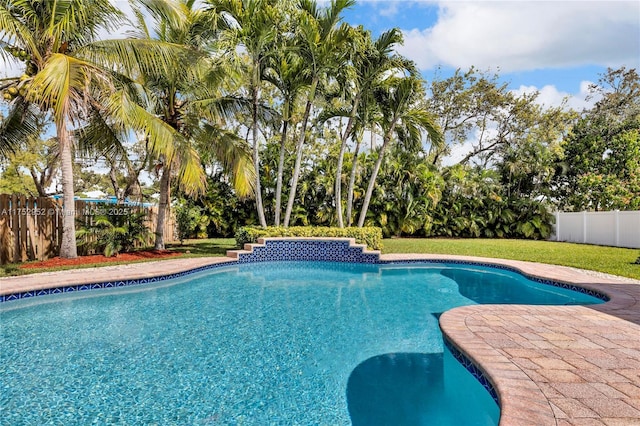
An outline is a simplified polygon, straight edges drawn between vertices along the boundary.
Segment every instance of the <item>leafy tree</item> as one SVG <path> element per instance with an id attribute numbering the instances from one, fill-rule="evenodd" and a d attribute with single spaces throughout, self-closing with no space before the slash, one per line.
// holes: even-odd
<path id="1" fill-rule="evenodd" d="M 584 112 L 563 142 L 564 160 L 558 163 L 558 168 L 562 171 L 555 181 L 556 196 L 561 209 L 574 210 L 640 209 L 640 79 L 635 69 L 627 69 L 623 67 L 617 70 L 609 69 L 591 89 L 592 95 L 599 98 L 594 107 Z"/>

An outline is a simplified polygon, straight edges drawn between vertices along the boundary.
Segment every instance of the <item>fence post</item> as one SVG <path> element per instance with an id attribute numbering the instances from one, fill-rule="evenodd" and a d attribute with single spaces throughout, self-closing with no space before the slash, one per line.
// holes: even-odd
<path id="1" fill-rule="evenodd" d="M 618 247 L 619 247 L 619 233 L 620 235 L 619 228 L 619 224 L 620 226 L 619 219 L 619 210 L 615 210 L 614 216 L 615 224 L 615 246 Z"/>
<path id="2" fill-rule="evenodd" d="M 561 241 L 560 236 L 560 212 L 558 211 L 557 210 L 555 214 L 556 220 L 556 227 L 555 231 L 556 235 L 556 242 Z"/>
<path id="3" fill-rule="evenodd" d="M 583 233 L 583 243 L 587 243 L 587 212 L 585 211 L 582 212 Z"/>

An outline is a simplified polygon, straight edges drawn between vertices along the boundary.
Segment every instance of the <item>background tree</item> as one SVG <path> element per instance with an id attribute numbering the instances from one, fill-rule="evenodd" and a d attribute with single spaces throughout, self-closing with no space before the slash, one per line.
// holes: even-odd
<path id="1" fill-rule="evenodd" d="M 594 107 L 584 112 L 563 142 L 564 159 L 556 165 L 561 172 L 555 180 L 555 193 L 560 208 L 568 210 L 603 210 L 614 209 L 629 210 L 640 209 L 640 79 L 635 69 L 627 69 L 623 67 L 616 70 L 610 69 L 601 78 L 597 84 L 591 86 L 591 94 L 599 98 Z"/>
<path id="2" fill-rule="evenodd" d="M 238 47 L 243 48 L 246 60 L 239 58 L 237 63 L 244 72 L 247 85 L 248 96 L 251 103 L 251 130 L 253 161 L 255 172 L 255 187 L 256 207 L 260 225 L 266 227 L 267 223 L 264 209 L 260 176 L 260 153 L 259 122 L 262 114 L 261 93 L 265 72 L 270 56 L 274 54 L 273 45 L 276 39 L 280 12 L 277 7 L 277 0 L 208 0 L 211 10 L 228 20 L 228 29 L 221 35 L 226 42 L 228 52 L 233 55 Z"/>

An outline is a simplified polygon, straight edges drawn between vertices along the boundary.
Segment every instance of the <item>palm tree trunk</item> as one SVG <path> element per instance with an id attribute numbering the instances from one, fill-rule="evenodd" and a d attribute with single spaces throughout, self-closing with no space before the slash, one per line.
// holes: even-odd
<path id="1" fill-rule="evenodd" d="M 275 226 L 280 226 L 281 206 L 282 185 L 283 181 L 283 172 L 285 159 L 286 147 L 286 141 L 288 126 L 288 120 L 283 121 L 283 128 L 281 136 L 281 143 L 280 147 L 278 167 L 277 176 L 276 193 L 275 208 L 275 217 L 274 222 Z"/>
<path id="2" fill-rule="evenodd" d="M 359 151 L 361 144 L 361 137 L 357 137 L 356 140 L 352 165 L 349 183 L 346 209 L 347 227 L 350 227 L 352 225 L 352 221 L 353 199 L 354 195 L 355 181 L 357 173 L 358 159 Z"/>
<path id="3" fill-rule="evenodd" d="M 339 227 L 343 229 L 344 225 L 341 195 L 342 181 L 342 171 L 344 154 L 346 150 L 348 136 L 352 129 L 360 98 L 360 93 L 358 93 L 353 102 L 352 108 L 346 128 L 342 136 L 341 147 L 339 152 L 336 172 L 335 191 L 335 198 L 337 218 Z"/>
<path id="4" fill-rule="evenodd" d="M 255 172 L 256 202 L 256 206 L 260 224 L 263 228 L 267 226 L 265 216 L 261 191 L 260 170 L 258 135 L 258 129 L 257 116 L 259 96 L 258 89 L 255 85 L 253 91 L 252 129 L 253 145 L 253 157 Z"/>
<path id="5" fill-rule="evenodd" d="M 377 176 L 383 160 L 384 153 L 388 145 L 391 138 L 391 131 L 386 134 L 384 140 L 379 152 L 378 157 L 371 175 L 368 186 L 365 196 L 362 209 L 360 215 L 358 223 L 358 227 L 363 228 L 368 208 L 372 195 L 373 190 Z"/>
<path id="6" fill-rule="evenodd" d="M 164 235 L 164 226 L 166 218 L 166 215 L 169 209 L 170 191 L 171 161 L 166 161 L 162 168 L 162 175 L 160 181 L 160 195 L 158 207 L 158 212 L 156 225 L 154 249 L 159 250 L 165 250 Z"/>
<path id="7" fill-rule="evenodd" d="M 295 199 L 296 191 L 300 172 L 302 156 L 302 150 L 305 140 L 307 124 L 310 116 L 313 99 L 315 98 L 315 93 L 318 82 L 318 78 L 314 78 L 306 105 L 302 123 L 301 131 L 296 150 L 296 157 L 288 201 L 284 221 L 284 227 L 288 227 Z"/>
<path id="8" fill-rule="evenodd" d="M 75 233 L 75 209 L 73 171 L 72 146 L 71 135 L 66 126 L 66 120 L 62 119 L 61 122 L 56 123 L 57 134 L 60 151 L 62 182 L 63 193 L 62 226 L 62 239 L 60 247 L 60 258 L 77 258 L 77 249 Z"/>

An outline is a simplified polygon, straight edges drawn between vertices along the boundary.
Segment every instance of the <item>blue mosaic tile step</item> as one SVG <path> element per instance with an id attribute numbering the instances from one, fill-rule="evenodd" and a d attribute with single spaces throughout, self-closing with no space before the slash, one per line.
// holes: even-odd
<path id="1" fill-rule="evenodd" d="M 250 250 L 236 252 L 240 263 L 272 261 L 326 261 L 360 263 L 379 263 L 379 252 L 366 252 L 363 245 L 354 245 L 353 239 L 282 239 L 278 238 L 272 239 L 263 239 L 257 244 L 250 244 Z"/>

